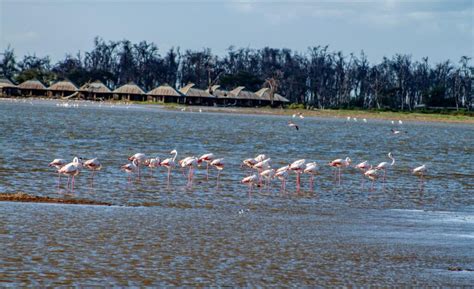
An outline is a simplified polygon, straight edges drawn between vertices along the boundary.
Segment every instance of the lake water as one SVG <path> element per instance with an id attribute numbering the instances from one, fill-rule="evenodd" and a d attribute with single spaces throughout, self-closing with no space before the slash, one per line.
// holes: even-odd
<path id="1" fill-rule="evenodd" d="M 0 286 L 112 285 L 125 286 L 191 285 L 250 286 L 291 285 L 474 285 L 474 271 L 449 271 L 450 266 L 474 270 L 474 125 L 408 122 L 394 126 L 409 133 L 392 136 L 390 121 L 375 120 L 348 122 L 344 119 L 307 118 L 294 120 L 300 127 L 299 132 L 287 126 L 288 117 L 257 115 L 197 112 L 166 111 L 154 106 L 133 106 L 77 102 L 65 107 L 51 101 L 21 101 L 1 100 L 0 105 L 0 192 L 22 192 L 51 197 L 82 198 L 113 203 L 112 207 L 14 203 L 0 202 Z M 166 169 L 157 169 L 152 176 L 149 170 L 143 170 L 142 179 L 129 182 L 119 166 L 127 163 L 127 157 L 137 152 L 166 159 L 173 148 L 179 152 L 178 158 L 212 152 L 226 161 L 217 187 L 215 169 L 207 182 L 204 167 L 197 170 L 193 184 L 190 188 L 180 170 L 173 171 L 171 186 L 166 185 Z M 295 175 L 291 173 L 285 194 L 280 193 L 278 180 L 274 182 L 270 193 L 254 188 L 251 200 L 247 194 L 248 188 L 239 182 L 250 172 L 240 167 L 241 161 L 262 153 L 272 158 L 272 165 L 277 168 L 302 157 L 320 164 L 320 175 L 316 176 L 314 192 L 309 189 L 307 176 L 302 177 L 303 187 L 301 193 L 295 194 Z M 333 170 L 326 164 L 331 160 L 348 156 L 356 163 L 366 160 L 374 164 L 387 160 L 389 150 L 397 161 L 388 171 L 386 183 L 376 182 L 373 192 L 368 181 L 361 188 L 362 176 L 355 168 L 343 169 L 341 185 L 333 183 Z M 91 172 L 83 170 L 76 180 L 75 191 L 67 192 L 63 177 L 61 187 L 57 188 L 57 174 L 47 164 L 55 158 L 71 160 L 75 156 L 86 158 L 98 157 L 104 166 L 91 185 Z M 419 179 L 411 174 L 411 169 L 425 163 L 428 169 L 423 191 L 419 186 Z"/>

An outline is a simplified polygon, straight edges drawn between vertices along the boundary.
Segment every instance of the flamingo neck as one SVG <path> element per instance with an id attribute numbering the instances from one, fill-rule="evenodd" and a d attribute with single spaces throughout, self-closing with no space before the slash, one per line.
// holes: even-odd
<path id="1" fill-rule="evenodd" d="M 173 162 L 176 160 L 178 154 L 176 150 L 174 153 Z"/>

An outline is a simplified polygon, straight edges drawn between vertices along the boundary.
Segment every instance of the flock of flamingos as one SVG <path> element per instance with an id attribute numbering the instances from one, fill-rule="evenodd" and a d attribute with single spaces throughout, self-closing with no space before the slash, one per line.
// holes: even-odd
<path id="1" fill-rule="evenodd" d="M 310 177 L 309 181 L 311 190 L 313 190 L 314 176 L 319 173 L 319 165 L 315 162 L 308 162 L 304 159 L 297 160 L 289 164 L 276 169 L 271 167 L 271 159 L 262 154 L 254 158 L 249 158 L 242 161 L 241 167 L 246 167 L 251 171 L 250 175 L 242 179 L 240 183 L 248 185 L 249 189 L 249 196 L 251 195 L 253 186 L 263 187 L 268 187 L 272 179 L 278 179 L 281 183 L 281 188 L 282 192 L 286 192 L 286 182 L 292 172 L 296 175 L 296 192 L 300 192 L 301 184 L 301 174 L 308 174 Z M 128 179 L 131 183 L 131 176 L 135 175 L 139 180 L 141 168 L 146 167 L 153 172 L 153 169 L 163 167 L 167 169 L 167 181 L 169 186 L 172 170 L 175 168 L 181 168 L 184 176 L 184 169 L 188 169 L 187 178 L 187 186 L 192 186 L 193 178 L 195 169 L 206 162 L 206 180 L 209 176 L 209 169 L 213 168 L 218 171 L 217 182 L 219 182 L 220 172 L 225 168 L 224 158 L 217 158 L 211 153 L 204 154 L 198 158 L 193 156 L 176 161 L 178 154 L 177 150 L 173 150 L 169 153 L 174 156 L 162 160 L 158 157 L 154 158 L 149 158 L 143 153 L 137 153 L 127 158 L 130 162 L 120 167 L 128 175 Z M 48 166 L 57 168 L 58 176 L 58 187 L 60 184 L 60 178 L 62 174 L 68 176 L 67 189 L 74 190 L 74 179 L 80 173 L 82 168 L 92 171 L 92 182 L 96 171 L 100 171 L 102 166 L 98 159 L 95 158 L 83 161 L 81 158 L 75 157 L 73 161 L 69 163 L 63 159 L 54 159 Z M 382 162 L 375 166 L 370 165 L 367 160 L 353 166 L 360 171 L 363 177 L 372 180 L 372 185 L 371 190 L 374 190 L 374 182 L 381 177 L 384 183 L 387 169 L 395 164 L 395 159 L 391 153 L 388 153 L 388 157 L 392 162 Z M 344 159 L 336 159 L 327 164 L 334 168 L 334 181 L 340 184 L 341 180 L 341 169 L 351 166 L 351 159 L 347 157 Z M 420 190 L 423 190 L 423 177 L 426 171 L 426 166 L 422 165 L 413 169 L 412 173 L 420 177 Z"/>

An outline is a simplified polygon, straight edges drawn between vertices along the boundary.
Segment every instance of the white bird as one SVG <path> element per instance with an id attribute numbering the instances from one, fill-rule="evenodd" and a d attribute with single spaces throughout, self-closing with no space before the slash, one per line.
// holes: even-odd
<path id="1" fill-rule="evenodd" d="M 254 158 L 254 159 L 256 162 L 257 163 L 262 161 L 266 159 L 266 158 L 265 154 L 261 154 Z"/>
<path id="2" fill-rule="evenodd" d="M 144 161 L 144 165 L 150 168 L 150 174 L 153 175 L 153 169 L 161 166 L 161 159 L 158 157 L 155 158 L 147 159 Z"/>
<path id="3" fill-rule="evenodd" d="M 393 157 L 391 152 L 388 153 L 388 158 L 389 158 L 393 161 L 390 163 L 386 162 L 382 162 L 378 164 L 375 168 L 377 170 L 384 170 L 383 181 L 385 181 L 386 174 L 386 170 L 389 166 L 393 166 L 395 163 L 395 159 Z"/>
<path id="4" fill-rule="evenodd" d="M 169 186 L 171 171 L 171 169 L 175 167 L 175 161 L 178 154 L 177 150 L 173 150 L 169 153 L 175 155 L 171 158 L 168 158 L 166 159 L 161 162 L 161 166 L 166 167 L 168 171 L 167 180 Z"/>
<path id="5" fill-rule="evenodd" d="M 339 178 L 339 185 L 341 181 L 341 167 L 345 166 L 346 167 L 350 166 L 351 160 L 349 157 L 346 157 L 346 159 L 338 159 L 334 160 L 329 163 L 329 166 L 334 167 L 338 169 L 335 173 L 335 182 L 338 176 Z"/>
<path id="6" fill-rule="evenodd" d="M 367 123 L 367 119 L 365 117 L 363 120 L 364 123 Z"/>
<path id="7" fill-rule="evenodd" d="M 93 185 L 94 176 L 96 171 L 100 171 L 102 167 L 102 166 L 98 159 L 97 158 L 93 158 L 93 159 L 86 160 L 83 164 L 84 167 L 92 171 L 92 179 L 91 184 Z"/>
<path id="8" fill-rule="evenodd" d="M 399 120 L 398 122 L 401 126 L 403 124 L 402 120 Z"/>
<path id="9" fill-rule="evenodd" d="M 249 198 L 251 198 L 252 188 L 252 187 L 258 180 L 258 178 L 256 174 L 249 176 L 242 179 L 241 183 L 246 184 L 248 184 L 249 188 Z"/>
<path id="10" fill-rule="evenodd" d="M 355 118 L 353 118 L 354 122 L 357 122 L 357 118 L 353 117 Z"/>
<path id="11" fill-rule="evenodd" d="M 131 181 L 131 174 L 136 172 L 138 169 L 138 160 L 136 159 L 132 159 L 134 160 L 130 163 L 126 164 L 122 166 L 121 167 L 122 170 L 126 172 L 129 176 L 128 179 L 130 183 Z"/>
<path id="12" fill-rule="evenodd" d="M 218 170 L 217 179 L 217 184 L 218 186 L 219 182 L 220 173 L 224 168 L 225 165 L 223 160 L 225 160 L 222 158 L 217 158 L 219 159 L 215 159 L 209 164 Z"/>
<path id="13" fill-rule="evenodd" d="M 276 177 L 281 181 L 282 187 L 281 186 L 283 194 L 285 192 L 286 184 L 286 179 L 287 179 L 289 175 L 288 170 L 289 170 L 289 166 L 286 166 L 281 168 L 276 171 L 275 176 Z"/>
<path id="14" fill-rule="evenodd" d="M 69 177 L 72 177 L 71 184 L 71 188 L 72 192 L 74 190 L 75 176 L 79 174 L 82 166 L 82 164 L 81 160 L 77 157 L 75 157 L 72 162 L 65 165 L 58 170 L 58 173 L 69 176 L 68 177 L 68 188 L 69 186 Z"/>
<path id="15" fill-rule="evenodd" d="M 297 130 L 299 130 L 299 126 L 291 121 L 288 121 L 288 125 L 289 127 L 293 127 Z"/>
<path id="16" fill-rule="evenodd" d="M 128 158 L 129 161 L 137 160 L 138 174 L 138 178 L 140 178 L 140 165 L 143 164 L 146 159 L 146 155 L 142 153 L 136 153 Z"/>
<path id="17" fill-rule="evenodd" d="M 289 170 L 295 171 L 296 175 L 297 175 L 296 182 L 296 187 L 298 193 L 300 190 L 300 176 L 303 171 L 304 171 L 306 159 L 300 159 L 300 160 L 294 161 L 294 162 L 290 164 Z"/>
<path id="18" fill-rule="evenodd" d="M 312 162 L 310 163 L 306 163 L 306 166 L 303 172 L 307 174 L 310 174 L 310 189 L 313 190 L 314 180 L 314 175 L 318 173 L 319 168 L 316 162 Z"/>
<path id="19" fill-rule="evenodd" d="M 351 119 L 351 117 L 349 115 L 347 118 L 347 121 L 350 121 Z"/>
<path id="20" fill-rule="evenodd" d="M 417 167 L 412 170 L 412 173 L 419 176 L 420 178 L 420 189 L 422 192 L 423 188 L 423 178 L 426 171 L 426 165 L 424 164 L 421 166 Z"/>
<path id="21" fill-rule="evenodd" d="M 373 169 L 372 166 L 363 174 L 367 177 L 371 180 L 372 180 L 372 185 L 371 190 L 375 189 L 374 188 L 374 183 L 375 181 L 378 177 L 378 171 L 377 169 Z"/>
<path id="22" fill-rule="evenodd" d="M 391 120 L 391 124 L 394 125 L 395 124 L 394 120 Z"/>
<path id="23" fill-rule="evenodd" d="M 206 181 L 208 178 L 209 170 L 209 166 L 212 161 L 213 161 L 215 157 L 213 153 L 207 153 L 198 158 L 198 164 L 199 166 L 202 162 L 206 162 Z"/>
<path id="24" fill-rule="evenodd" d="M 51 162 L 50 162 L 48 166 L 51 167 L 53 166 L 58 170 L 65 165 L 66 165 L 67 161 L 63 159 L 55 159 Z M 60 181 L 61 174 L 58 171 L 58 187 L 59 189 Z"/>

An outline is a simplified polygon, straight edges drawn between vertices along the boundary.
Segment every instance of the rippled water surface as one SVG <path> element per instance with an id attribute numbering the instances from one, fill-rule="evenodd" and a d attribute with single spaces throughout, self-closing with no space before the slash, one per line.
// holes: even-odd
<path id="1" fill-rule="evenodd" d="M 195 285 L 338 285 L 363 284 L 386 285 L 394 284 L 467 285 L 474 284 L 474 271 L 448 271 L 451 266 L 474 270 L 474 129 L 472 125 L 407 122 L 396 127 L 409 133 L 392 136 L 390 121 L 348 122 L 344 119 L 307 118 L 294 120 L 301 126 L 299 131 L 286 127 L 287 117 L 231 114 L 198 112 L 165 111 L 153 106 L 104 105 L 85 103 L 64 107 L 48 101 L 18 102 L 0 101 L 0 192 L 23 192 L 51 197 L 82 198 L 113 203 L 112 207 L 6 203 L 0 203 L 0 285 Z M 173 171 L 171 186 L 167 186 L 165 170 L 142 170 L 143 177 L 128 184 L 127 177 L 119 168 L 137 151 L 166 159 L 173 148 L 179 152 L 178 158 L 212 152 L 226 161 L 218 187 L 215 169 L 207 182 L 204 168 L 198 169 L 192 186 L 188 187 L 180 170 Z M 276 168 L 301 158 L 318 162 L 321 168 L 313 191 L 309 189 L 307 175 L 302 178 L 302 193 L 295 194 L 295 174 L 290 175 L 286 193 L 281 194 L 277 180 L 270 191 L 255 188 L 251 200 L 240 180 L 250 173 L 239 166 L 242 160 L 262 153 L 270 157 Z M 386 156 L 391 150 L 396 164 L 387 171 L 387 183 L 377 182 L 372 192 L 367 180 L 362 188 L 362 174 L 351 168 L 343 170 L 341 186 L 334 183 L 329 161 L 349 156 L 355 164 L 366 159 L 373 164 L 389 160 Z M 57 188 L 57 174 L 46 165 L 54 158 L 72 159 L 75 155 L 85 158 L 98 157 L 104 165 L 92 184 L 90 171 L 82 171 L 77 178 L 74 193 L 65 190 L 65 177 Z M 411 169 L 425 163 L 428 171 L 422 192 L 417 177 L 410 174 Z"/>

